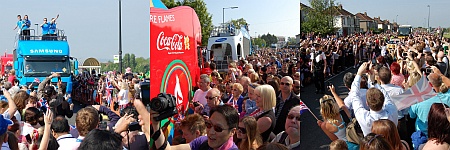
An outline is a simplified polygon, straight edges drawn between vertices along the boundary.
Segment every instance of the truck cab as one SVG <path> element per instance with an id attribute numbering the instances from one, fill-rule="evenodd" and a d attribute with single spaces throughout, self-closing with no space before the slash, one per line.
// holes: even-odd
<path id="1" fill-rule="evenodd" d="M 20 38 L 17 42 L 16 48 L 13 53 L 14 64 L 14 68 L 16 71 L 16 76 L 20 83 L 18 84 L 27 86 L 38 80 L 43 81 L 47 77 L 54 73 L 60 73 L 62 83 L 67 86 L 66 89 L 66 93 L 70 94 L 72 91 L 72 71 L 76 76 L 78 67 L 78 63 L 76 59 L 73 62 L 73 67 L 71 60 L 75 59 L 70 56 L 70 51 L 68 42 L 66 37 L 60 29 L 56 37 L 48 38 L 42 38 L 42 36 L 38 36 L 34 35 L 27 38 Z M 58 82 L 58 78 L 54 78 L 50 81 L 54 86 Z"/>
<path id="2" fill-rule="evenodd" d="M 14 55 L 5 53 L 4 55 L 0 57 L 1 69 L 0 68 L 1 72 L 1 76 L 6 76 L 9 72 L 12 68 L 13 70 L 13 56 Z"/>

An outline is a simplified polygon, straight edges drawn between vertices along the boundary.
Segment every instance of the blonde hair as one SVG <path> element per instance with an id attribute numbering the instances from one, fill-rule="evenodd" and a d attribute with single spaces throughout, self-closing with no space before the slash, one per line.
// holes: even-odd
<path id="1" fill-rule="evenodd" d="M 250 74 L 249 73 L 249 77 L 252 83 L 259 81 L 259 77 L 258 73 L 254 72 Z"/>
<path id="2" fill-rule="evenodd" d="M 335 117 L 339 115 L 339 107 L 338 105 L 332 96 L 328 95 L 324 95 L 320 100 L 320 112 L 322 115 L 324 119 L 324 120 L 328 120 L 334 123 L 338 122 L 338 120 L 334 119 Z"/>
<path id="3" fill-rule="evenodd" d="M 414 85 L 419 81 L 421 77 L 420 73 L 416 72 L 411 72 L 409 78 L 407 82 L 408 88 L 413 86 Z"/>
<path id="4" fill-rule="evenodd" d="M 243 86 L 239 83 L 234 83 L 232 86 L 232 88 L 236 89 L 240 92 L 242 93 L 244 89 L 243 90 Z"/>
<path id="5" fill-rule="evenodd" d="M 264 110 L 270 110 L 274 108 L 276 104 L 276 96 L 275 91 L 273 87 L 269 85 L 262 85 L 255 88 L 256 91 L 259 91 L 261 97 L 263 102 L 263 108 L 260 109 Z"/>

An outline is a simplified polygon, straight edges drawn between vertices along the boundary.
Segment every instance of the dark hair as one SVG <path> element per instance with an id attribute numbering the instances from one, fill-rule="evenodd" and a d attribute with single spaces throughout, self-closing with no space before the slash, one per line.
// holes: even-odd
<path id="1" fill-rule="evenodd" d="M 355 77 L 355 75 L 353 73 L 349 72 L 345 74 L 343 80 L 344 84 L 347 88 L 351 88 L 351 85 Z"/>
<path id="2" fill-rule="evenodd" d="M 111 150 L 121 150 L 123 149 L 122 144 L 122 138 L 119 134 L 103 130 L 95 129 L 88 133 L 81 143 L 78 149 L 79 150 L 100 150 L 104 149 Z"/>
<path id="3" fill-rule="evenodd" d="M 388 143 L 382 135 L 378 135 L 374 133 L 370 133 L 361 141 L 360 146 L 360 150 L 393 150 L 392 146 Z"/>
<path id="4" fill-rule="evenodd" d="M 16 133 L 10 132 L 12 131 L 7 131 L 8 137 L 8 145 L 11 150 L 19 150 L 18 143 L 18 139 L 15 134 Z"/>
<path id="5" fill-rule="evenodd" d="M 57 116 L 54 120 L 51 125 L 51 129 L 56 133 L 68 133 L 70 131 L 70 127 L 68 121 L 65 117 L 59 116 Z"/>
<path id="6" fill-rule="evenodd" d="M 267 143 L 262 145 L 258 148 L 256 149 L 259 150 L 289 150 L 285 145 L 275 142 L 271 142 L 273 143 Z"/>
<path id="7" fill-rule="evenodd" d="M 27 108 L 25 112 L 24 117 L 25 122 L 32 124 L 30 125 L 35 125 L 39 122 L 39 118 L 41 115 L 41 113 L 38 108 L 32 107 L 28 107 L 30 108 Z"/>
<path id="8" fill-rule="evenodd" d="M 54 136 L 50 136 L 48 145 L 47 150 L 57 150 L 60 146 L 57 141 L 55 137 Z M 39 146 L 37 147 L 41 146 L 39 144 L 41 143 L 43 136 L 44 135 L 40 135 L 38 139 L 37 145 Z"/>
<path id="9" fill-rule="evenodd" d="M 230 128 L 237 128 L 239 121 L 239 116 L 237 110 L 233 106 L 227 105 L 220 105 L 222 106 L 213 107 L 210 111 L 211 116 L 216 112 L 222 114 L 226 120 L 227 124 L 229 127 Z"/>
<path id="10" fill-rule="evenodd" d="M 391 80 L 392 74 L 391 76 L 391 71 L 386 67 L 381 67 L 378 71 L 378 75 L 380 80 L 385 84 L 389 84 Z"/>
<path id="11" fill-rule="evenodd" d="M 442 144 L 445 143 L 443 142 L 450 143 L 450 124 L 448 120 L 445 112 L 445 108 L 449 108 L 449 106 L 445 104 L 441 103 L 434 103 L 433 105 L 432 103 L 430 110 L 428 114 L 428 138 L 431 139 L 436 140 L 436 143 Z"/>

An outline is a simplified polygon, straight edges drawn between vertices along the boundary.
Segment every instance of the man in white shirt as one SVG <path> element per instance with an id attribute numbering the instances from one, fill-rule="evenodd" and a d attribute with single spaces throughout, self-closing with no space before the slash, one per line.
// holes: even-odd
<path id="1" fill-rule="evenodd" d="M 354 99 L 352 103 L 354 110 L 355 116 L 360 125 L 363 132 L 365 136 L 371 132 L 372 123 L 377 120 L 382 119 L 388 119 L 394 122 L 396 126 L 398 123 L 398 111 L 394 103 L 393 103 L 385 89 L 375 83 L 375 88 L 370 88 L 367 92 L 367 98 L 366 96 L 368 107 L 369 105 L 370 110 L 365 109 L 359 97 L 360 82 L 362 74 L 366 72 L 368 64 L 367 62 L 362 64 L 358 70 L 357 74 L 351 86 L 351 89 L 348 96 Z M 373 79 L 375 75 L 371 74 L 371 78 Z"/>
<path id="2" fill-rule="evenodd" d="M 344 84 L 350 92 L 352 83 L 354 81 L 355 75 L 355 74 L 349 72 L 345 74 L 343 80 Z M 354 113 L 353 109 L 352 102 L 354 99 L 351 98 L 353 97 L 348 96 L 344 99 L 344 103 L 350 112 L 352 117 L 354 117 Z M 368 110 L 369 108 L 367 105 L 366 101 L 366 97 L 367 89 L 360 89 L 359 92 L 359 100 L 361 100 L 364 107 L 364 108 Z"/>
<path id="3" fill-rule="evenodd" d="M 198 83 L 199 87 L 199 88 L 194 94 L 193 100 L 194 102 L 198 102 L 204 106 L 205 106 L 207 102 L 205 97 L 208 91 L 211 89 L 210 84 L 210 79 L 208 75 L 206 74 L 202 74 L 201 76 L 200 74 L 200 79 Z"/>
<path id="4" fill-rule="evenodd" d="M 51 127 L 53 136 L 55 137 L 57 141 L 60 146 L 58 149 L 59 150 L 68 149 L 72 149 L 76 147 L 77 145 L 77 138 L 73 137 L 69 132 L 70 132 L 70 127 L 66 118 L 61 116 L 57 116 L 52 123 Z"/>

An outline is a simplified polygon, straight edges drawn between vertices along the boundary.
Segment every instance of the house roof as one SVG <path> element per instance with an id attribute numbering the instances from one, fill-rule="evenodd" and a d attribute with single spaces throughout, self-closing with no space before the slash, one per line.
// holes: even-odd
<path id="1" fill-rule="evenodd" d="M 336 9 L 336 13 L 337 15 L 350 16 L 355 16 L 353 14 L 344 9 L 343 9 L 342 5 L 337 5 L 339 6 L 334 6 L 335 11 Z"/>
<path id="2" fill-rule="evenodd" d="M 312 8 L 302 3 L 300 3 L 300 6 L 302 10 L 305 9 L 305 10 L 308 9 L 312 9 Z"/>
<path id="3" fill-rule="evenodd" d="M 374 21 L 375 20 L 377 24 L 384 24 L 384 22 L 379 18 L 381 17 L 376 18 L 378 17 L 374 17 Z"/>
<path id="4" fill-rule="evenodd" d="M 355 16 L 361 21 L 373 21 L 373 19 L 371 17 L 367 16 L 367 13 L 357 13 Z"/>

